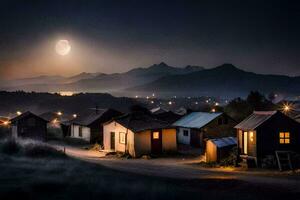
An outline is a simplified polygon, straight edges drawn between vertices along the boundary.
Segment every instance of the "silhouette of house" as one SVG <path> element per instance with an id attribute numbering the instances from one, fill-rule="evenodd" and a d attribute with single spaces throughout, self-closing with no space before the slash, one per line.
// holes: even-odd
<path id="1" fill-rule="evenodd" d="M 300 152 L 300 124 L 294 120 L 282 113 L 278 111 L 254 111 L 251 115 L 234 127 L 237 129 L 238 145 L 240 157 L 246 160 L 254 160 L 257 166 L 261 166 L 262 159 L 270 155 L 273 156 L 275 155 L 275 151 L 289 151 Z"/>
<path id="2" fill-rule="evenodd" d="M 11 122 L 12 136 L 15 138 L 27 138 L 39 140 L 44 141 L 47 139 L 47 125 L 48 121 L 28 111 L 10 120 Z"/>
<path id="3" fill-rule="evenodd" d="M 161 154 L 162 152 L 177 151 L 176 133 L 176 129 L 169 126 L 169 124 L 165 122 L 159 120 L 150 115 L 145 114 L 141 113 L 131 113 L 112 120 L 104 125 L 104 150 L 111 151 L 127 153 L 134 157 L 138 157 L 143 155 L 152 154 Z"/>

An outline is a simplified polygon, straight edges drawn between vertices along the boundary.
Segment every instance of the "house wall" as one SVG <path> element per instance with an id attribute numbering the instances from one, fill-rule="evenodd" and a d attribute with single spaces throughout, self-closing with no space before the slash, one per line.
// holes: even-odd
<path id="1" fill-rule="evenodd" d="M 177 151 L 177 146 L 176 133 L 176 129 L 163 129 L 162 132 L 162 145 L 163 151 Z"/>
<path id="2" fill-rule="evenodd" d="M 192 130 L 188 128 L 184 128 L 180 127 L 179 129 L 178 127 L 178 132 L 177 137 L 179 145 L 180 144 L 190 145 L 191 131 Z M 184 130 L 187 130 L 188 132 L 188 136 L 184 136 Z"/>
<path id="3" fill-rule="evenodd" d="M 237 123 L 232 119 L 226 115 L 222 115 L 212 121 L 208 124 L 201 128 L 202 132 L 204 133 L 204 137 L 207 138 L 219 138 L 232 136 L 235 137 L 236 133 L 234 127 Z M 226 117 L 228 121 L 228 123 L 226 124 L 224 124 Z M 219 119 L 221 119 L 223 123 L 221 124 L 219 124 Z"/>
<path id="4" fill-rule="evenodd" d="M 107 150 L 111 150 L 111 132 L 114 132 L 115 134 L 115 151 L 120 152 L 124 152 L 127 150 L 129 154 L 135 156 L 134 136 L 134 133 L 130 130 L 118 123 L 114 121 L 104 125 L 103 128 L 103 139 L 104 149 Z M 125 145 L 125 144 L 120 143 L 120 133 L 127 133 L 127 149 Z"/>
<path id="5" fill-rule="evenodd" d="M 216 162 L 217 160 L 217 148 L 215 144 L 209 140 L 206 143 L 206 162 Z"/>
<path id="6" fill-rule="evenodd" d="M 151 131 L 149 130 L 145 131 L 135 134 L 134 142 L 135 146 L 135 153 L 136 151 L 135 157 L 138 157 L 143 155 L 150 154 L 151 152 Z"/>
<path id="7" fill-rule="evenodd" d="M 71 136 L 69 137 L 74 138 L 80 139 L 90 142 L 90 136 L 91 136 L 90 132 L 90 128 L 88 127 L 72 124 L 71 127 Z M 79 135 L 79 130 L 81 126 L 82 130 L 82 136 Z"/>

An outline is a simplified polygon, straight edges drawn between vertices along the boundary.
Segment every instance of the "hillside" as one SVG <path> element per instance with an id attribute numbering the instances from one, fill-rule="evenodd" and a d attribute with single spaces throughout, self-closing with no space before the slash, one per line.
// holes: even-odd
<path id="1" fill-rule="evenodd" d="M 43 93 L 37 93 L 15 92 L 0 92 L 0 105 L 1 109 L 0 111 L 0 115 L 6 115 L 9 113 L 14 114 L 18 110 L 25 111 L 30 110 L 38 114 L 49 111 L 55 112 L 60 111 L 71 114 L 74 113 L 80 113 L 85 112 L 91 108 L 95 108 L 97 104 L 98 108 L 108 108 L 110 107 L 121 111 L 126 112 L 130 106 L 138 103 L 133 99 L 124 97 L 118 98 L 113 96 L 109 94 L 100 94 L 102 93 L 95 94 L 89 93 L 83 94 L 79 94 L 72 96 L 61 96 L 57 94 Z"/>
<path id="2" fill-rule="evenodd" d="M 215 96 L 230 97 L 245 96 L 252 90 L 258 90 L 264 93 L 268 93 L 273 91 L 288 94 L 300 94 L 300 77 L 292 77 L 277 75 L 265 75 L 248 72 L 239 69 L 231 64 L 225 64 L 214 68 L 195 72 L 187 74 L 166 76 L 147 84 L 140 86 L 129 88 L 128 91 L 152 91 L 159 92 L 161 95 L 166 94 L 200 96 Z"/>

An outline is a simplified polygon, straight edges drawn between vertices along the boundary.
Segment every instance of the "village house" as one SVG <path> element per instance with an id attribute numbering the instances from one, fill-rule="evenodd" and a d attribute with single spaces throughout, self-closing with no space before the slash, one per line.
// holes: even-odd
<path id="1" fill-rule="evenodd" d="M 44 141 L 47 139 L 47 125 L 48 121 L 28 111 L 10 120 L 11 122 L 12 137 L 15 138 L 27 138 L 39 140 Z"/>
<path id="2" fill-rule="evenodd" d="M 152 115 L 154 116 L 154 117 L 162 121 L 164 121 L 170 124 L 172 124 L 176 121 L 180 119 L 182 116 L 171 111 L 166 111 L 168 112 L 164 112 Z"/>
<path id="3" fill-rule="evenodd" d="M 240 157 L 246 160 L 254 160 L 256 165 L 261 167 L 262 159 L 268 156 L 275 156 L 275 151 L 289 151 L 300 152 L 300 124 L 294 120 L 282 113 L 278 111 L 254 111 L 250 116 L 234 127 L 237 129 L 238 145 Z"/>
<path id="4" fill-rule="evenodd" d="M 230 117 L 224 113 L 206 112 L 193 112 L 183 117 L 174 123 L 173 124 L 177 129 L 177 140 L 179 144 L 190 145 L 194 147 L 202 148 L 205 147 L 205 139 L 220 138 L 222 137 L 233 136 L 235 135 L 235 131 L 233 127 L 236 125 L 236 122 Z"/>
<path id="5" fill-rule="evenodd" d="M 65 123 L 69 125 L 69 130 L 68 137 L 82 140 L 86 142 L 93 143 L 98 142 L 101 146 L 103 143 L 103 126 L 102 124 L 110 120 L 115 117 L 120 116 L 122 113 L 113 109 L 97 109 L 96 111 L 90 114 L 86 115 L 79 115 L 75 118 Z"/>
<path id="6" fill-rule="evenodd" d="M 168 123 L 159 120 L 150 115 L 139 113 L 131 113 L 115 119 L 109 122 L 104 125 L 104 150 L 109 151 L 127 153 L 134 157 L 139 157 L 143 155 L 153 154 L 157 155 L 166 152 L 172 152 L 177 151 L 176 134 L 176 128 L 169 127 Z"/>
<path id="7" fill-rule="evenodd" d="M 47 138 L 50 139 L 61 139 L 65 137 L 67 135 L 68 131 L 68 126 L 63 123 L 71 119 L 68 118 L 60 112 L 46 112 L 39 115 L 39 116 L 47 121 L 48 121 L 47 126 Z"/>

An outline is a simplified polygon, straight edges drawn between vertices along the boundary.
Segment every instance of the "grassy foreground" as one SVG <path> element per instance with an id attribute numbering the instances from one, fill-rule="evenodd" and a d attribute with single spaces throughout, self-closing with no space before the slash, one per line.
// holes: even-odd
<path id="1" fill-rule="evenodd" d="M 269 188 L 259 185 L 252 185 L 238 180 L 218 179 L 214 179 L 182 180 L 145 176 L 122 172 L 112 170 L 95 164 L 87 163 L 62 156 L 58 153 L 57 155 L 50 150 L 53 156 L 47 156 L 43 153 L 44 157 L 17 153 L 14 154 L 0 153 L 0 199 L 6 200 L 17 199 L 27 200 L 28 199 L 41 199 L 45 200 L 50 199 L 123 199 L 213 199 L 250 199 L 276 199 L 280 198 L 289 199 L 297 199 L 300 194 L 292 194 L 279 188 Z"/>

